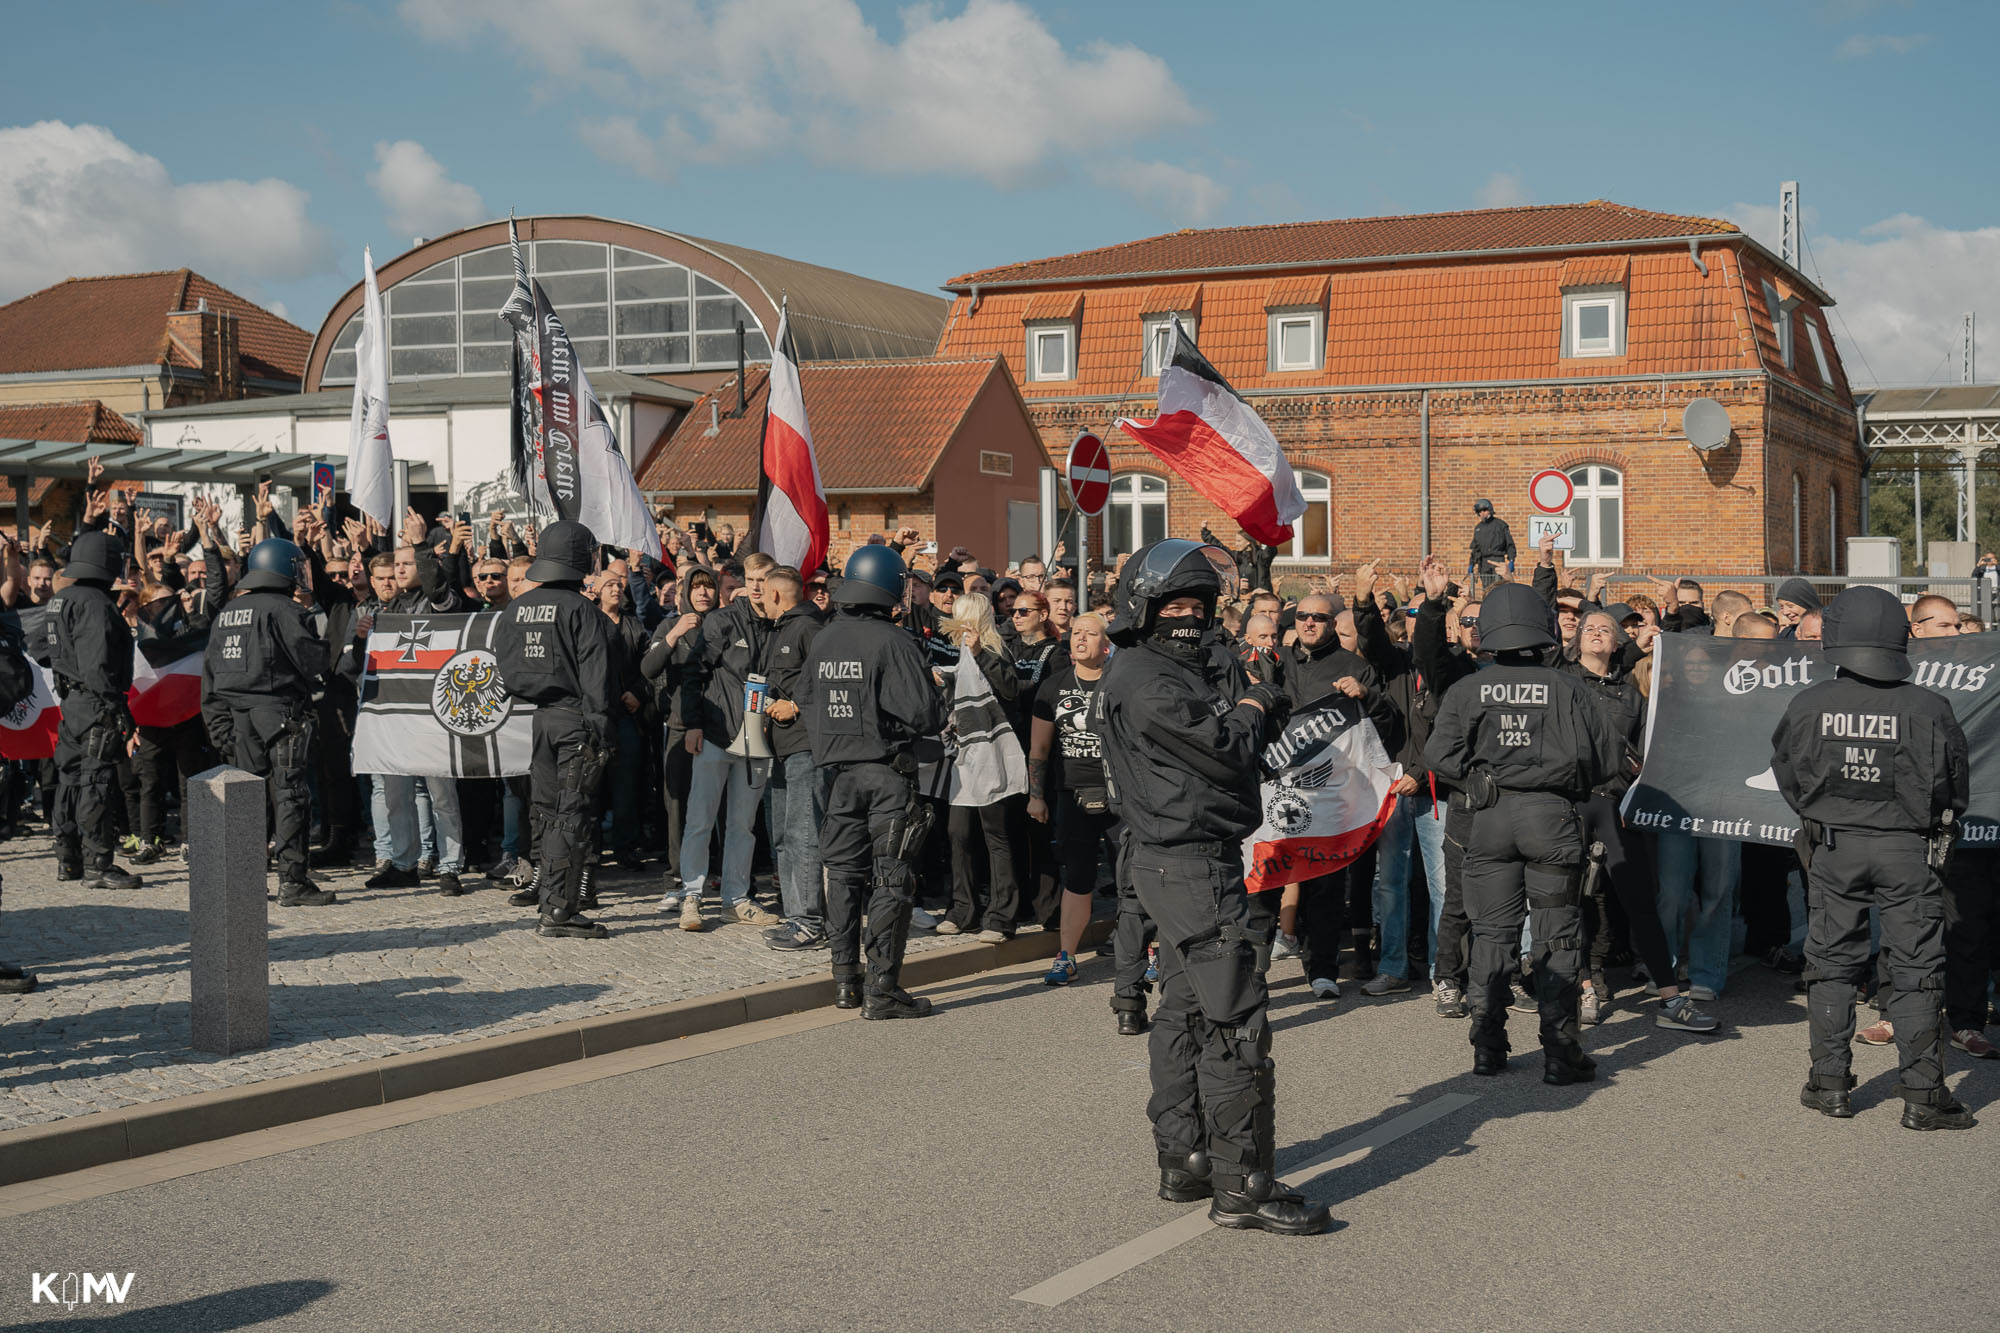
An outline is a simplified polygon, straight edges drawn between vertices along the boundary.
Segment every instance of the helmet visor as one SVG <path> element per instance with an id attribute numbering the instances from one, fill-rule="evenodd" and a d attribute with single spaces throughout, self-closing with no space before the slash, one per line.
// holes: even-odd
<path id="1" fill-rule="evenodd" d="M 1190 574 L 1196 574 L 1205 563 L 1219 585 L 1218 602 L 1234 600 L 1237 594 L 1238 582 L 1234 557 L 1218 546 L 1182 539 L 1172 539 L 1156 543 L 1145 550 L 1143 560 L 1135 567 L 1130 561 L 1119 577 L 1134 597 L 1151 600 L 1167 589 L 1183 590 L 1188 586 Z"/>

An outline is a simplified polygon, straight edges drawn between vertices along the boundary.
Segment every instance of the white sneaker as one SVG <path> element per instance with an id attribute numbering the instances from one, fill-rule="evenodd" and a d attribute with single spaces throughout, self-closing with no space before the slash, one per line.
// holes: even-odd
<path id="1" fill-rule="evenodd" d="M 679 910 L 679 929 L 692 933 L 703 931 L 704 927 L 700 905 L 701 900 L 698 894 L 689 893 L 682 899 Z"/>
<path id="2" fill-rule="evenodd" d="M 774 926 L 781 920 L 747 896 L 724 908 L 724 914 L 726 918 L 738 923 L 762 926 Z"/>
<path id="3" fill-rule="evenodd" d="M 1287 935 L 1281 931 L 1276 936 L 1270 956 L 1273 961 L 1295 958 L 1299 955 L 1300 941 L 1296 935 Z"/>
<path id="4" fill-rule="evenodd" d="M 1316 978 L 1311 980 L 1310 985 L 1312 992 L 1316 998 L 1328 1000 L 1339 1000 L 1341 992 L 1337 980 L 1329 978 Z"/>
<path id="5" fill-rule="evenodd" d="M 1004 932 L 991 929 L 982 929 L 975 938 L 980 942 L 987 943 L 997 943 L 1005 941 L 1008 937 Z"/>
<path id="6" fill-rule="evenodd" d="M 947 936 L 954 936 L 962 933 L 962 927 L 947 919 L 936 921 L 932 928 L 935 934 Z M 916 913 L 913 913 L 913 924 L 917 924 L 915 920 Z"/>
<path id="7" fill-rule="evenodd" d="M 913 907 L 912 912 L 911 923 L 913 928 L 927 930 L 936 930 L 938 919 L 920 907 Z"/>

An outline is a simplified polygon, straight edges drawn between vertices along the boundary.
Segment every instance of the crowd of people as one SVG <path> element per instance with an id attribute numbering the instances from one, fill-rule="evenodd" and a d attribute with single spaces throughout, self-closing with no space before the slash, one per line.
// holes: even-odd
<path id="1" fill-rule="evenodd" d="M 1620 601 L 1607 597 L 1607 572 L 1572 580 L 1547 540 L 1521 578 L 1512 539 L 1484 501 L 1467 574 L 1427 557 L 1419 570 L 1391 575 L 1373 563 L 1269 586 L 1269 553 L 1253 546 L 1235 554 L 1246 593 L 1221 602 L 1208 635 L 1293 707 L 1339 692 L 1359 701 L 1400 769 L 1392 814 L 1376 843 L 1342 872 L 1271 893 L 1260 966 L 1297 966 L 1321 1001 L 1396 995 L 1422 984 L 1440 1016 L 1466 1017 L 1471 935 L 1461 885 L 1467 817 L 1458 783 L 1425 758 L 1442 704 L 1481 664 L 1479 613 L 1491 588 L 1530 587 L 1554 613 L 1556 667 L 1584 684 L 1619 738 L 1619 769 L 1574 806 L 1587 844 L 1580 1023 L 1597 1024 L 1618 1001 L 1620 969 L 1651 998 L 1658 1025 L 1692 1035 L 1717 1031 L 1737 941 L 1771 968 L 1803 972 L 1803 878 L 1792 850 L 1622 825 L 1617 801 L 1637 773 L 1658 635 L 1819 638 L 1823 608 L 1808 581 L 1790 580 L 1768 602 L 1665 578 Z M 429 521 L 412 510 L 394 533 L 323 498 L 286 524 L 264 488 L 233 538 L 215 505 L 196 503 L 186 530 L 140 512 L 93 474 L 75 544 L 0 534 L 0 597 L 13 635 L 45 666 L 61 646 L 48 614 L 81 574 L 98 575 L 133 640 L 202 635 L 258 575 L 250 554 L 266 540 L 295 544 L 304 568 L 267 576 L 300 607 L 325 656 L 298 702 L 315 735 L 292 810 L 275 812 L 282 904 L 333 903 L 307 867 L 364 865 L 371 891 L 428 886 L 451 896 L 491 883 L 536 907 L 532 779 L 355 775 L 350 755 L 369 632 L 380 615 L 501 610 L 536 586 L 537 528 L 499 513 Z M 842 581 L 839 572 L 794 570 L 738 546 L 728 525 L 680 524 L 658 515 L 665 561 L 597 548 L 579 590 L 608 624 L 614 690 L 582 906 L 596 903 L 598 868 L 660 869 L 659 907 L 689 932 L 728 922 L 760 927 L 770 948 L 805 952 L 829 945 L 820 850 L 827 782 L 800 713 L 801 672 Z M 950 804 L 943 793 L 915 863 L 914 928 L 995 941 L 1032 928 L 1060 933 L 1049 984 L 1072 982 L 1095 894 L 1118 899 L 1119 960 L 1111 1001 L 1121 1033 L 1144 1032 L 1157 966 L 1150 923 L 1119 874 L 1119 827 L 1091 705 L 1115 650 L 1110 633 L 1125 556 L 1098 568 L 1079 596 L 1073 559 L 1003 561 L 927 543 L 910 528 L 869 538 L 909 568 L 893 620 L 917 638 L 947 706 L 961 650 L 987 682 L 1024 760 L 1025 781 L 984 804 Z M 132 870 L 174 853 L 179 782 L 241 748 L 213 697 L 203 715 L 169 727 L 122 727 L 115 752 L 11 764 L 5 819 L 18 825 L 35 792 L 57 837 L 59 875 L 120 889 L 140 882 Z M 1988 1059 L 1984 916 L 1955 911 L 1948 1026 L 1959 1049 Z M 1983 628 L 1944 597 L 1921 597 L 1909 611 L 1918 636 Z M 1516 1008 L 1535 1010 L 1532 913 L 1512 970 Z M 122 682 L 75 680 L 57 663 L 67 718 Z M 763 690 L 759 747 L 744 744 L 746 686 Z M 1862 1028 L 1862 1041 L 1893 1040 L 1885 1018 Z"/>

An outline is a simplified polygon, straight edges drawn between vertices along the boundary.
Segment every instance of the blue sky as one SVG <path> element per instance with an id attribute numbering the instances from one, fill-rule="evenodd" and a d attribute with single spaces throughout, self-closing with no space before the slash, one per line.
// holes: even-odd
<path id="1" fill-rule="evenodd" d="M 313 326 L 356 275 L 363 243 L 386 259 L 421 234 L 515 211 L 599 213 L 736 242 L 920 288 L 985 265 L 1085 248 L 1181 227 L 1605 198 L 1663 210 L 1725 216 L 1768 236 L 1780 178 L 1801 181 L 1814 270 L 1841 302 L 1835 325 L 1856 378 L 1899 382 L 1951 377 L 1960 312 L 1978 308 L 2000 339 L 2000 191 L 1988 57 L 2000 35 L 2000 7 L 1984 3 L 1493 4 L 1209 4 L 956 0 L 915 8 L 840 0 L 339 0 L 326 4 L 97 4 L 11 8 L 15 52 L 0 105 L 0 300 L 73 274 L 188 264 Z"/>

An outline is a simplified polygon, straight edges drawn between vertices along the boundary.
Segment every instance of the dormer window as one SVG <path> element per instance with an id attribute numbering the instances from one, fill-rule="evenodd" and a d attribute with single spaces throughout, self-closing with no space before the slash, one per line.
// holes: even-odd
<path id="1" fill-rule="evenodd" d="M 1626 294 L 1623 286 L 1601 286 L 1568 289 L 1563 292 L 1564 316 L 1562 356 L 1567 357 L 1611 357 L 1624 355 Z"/>
<path id="2" fill-rule="evenodd" d="M 1173 313 L 1166 313 L 1145 320 L 1145 362 L 1142 373 L 1145 377 L 1157 377 L 1171 356 Z M 1189 342 L 1197 340 L 1197 324 L 1192 312 L 1179 312 L 1179 318 Z"/>
<path id="3" fill-rule="evenodd" d="M 1068 321 L 1052 322 L 1027 325 L 1027 363 L 1030 381 L 1043 382 L 1072 380 L 1075 375 L 1075 326 Z"/>

